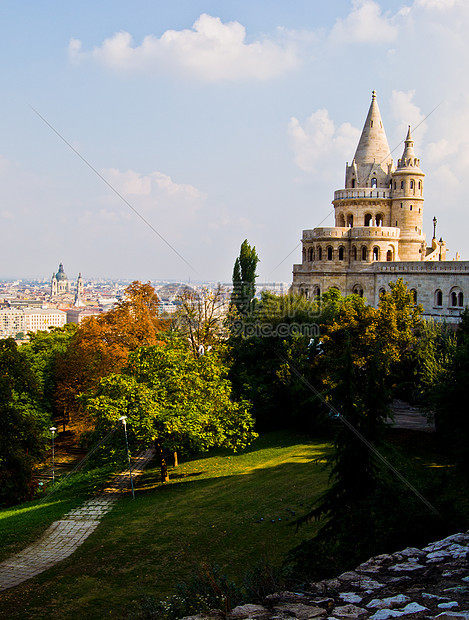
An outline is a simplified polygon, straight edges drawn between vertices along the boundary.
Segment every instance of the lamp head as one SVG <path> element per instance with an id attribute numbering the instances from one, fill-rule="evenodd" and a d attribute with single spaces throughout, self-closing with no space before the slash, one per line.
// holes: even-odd
<path id="1" fill-rule="evenodd" d="M 50 427 L 49 431 L 50 430 L 53 434 L 57 429 L 56 427 Z"/>

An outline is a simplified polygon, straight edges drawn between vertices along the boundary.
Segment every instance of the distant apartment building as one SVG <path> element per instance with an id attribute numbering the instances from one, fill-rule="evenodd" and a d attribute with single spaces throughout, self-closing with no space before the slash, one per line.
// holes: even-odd
<path id="1" fill-rule="evenodd" d="M 45 331 L 52 327 L 63 327 L 66 322 L 66 313 L 62 311 L 53 309 L 27 308 L 0 308 L 0 338 L 16 337 L 20 333 L 26 334 L 28 332 Z"/>
<path id="2" fill-rule="evenodd" d="M 80 324 L 83 320 L 92 316 L 97 316 L 103 313 L 102 308 L 94 307 L 75 307 L 66 310 L 66 322 L 71 323 Z"/>

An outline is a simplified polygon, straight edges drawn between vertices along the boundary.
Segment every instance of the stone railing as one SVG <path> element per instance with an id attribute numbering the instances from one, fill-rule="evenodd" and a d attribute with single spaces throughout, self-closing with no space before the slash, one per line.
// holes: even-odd
<path id="1" fill-rule="evenodd" d="M 469 270 L 469 261 L 401 261 L 399 262 L 389 262 L 391 263 L 382 262 L 376 263 L 375 269 L 381 272 L 432 272 L 467 273 Z"/>
<path id="2" fill-rule="evenodd" d="M 399 238 L 400 234 L 400 229 L 395 227 L 369 226 L 359 226 L 357 227 L 336 227 L 316 228 L 312 230 L 304 230 L 302 240 L 319 240 L 322 238 L 340 238 L 347 237 L 351 238 L 376 237 Z"/>
<path id="3" fill-rule="evenodd" d="M 347 189 L 336 190 L 334 193 L 334 200 L 342 200 L 358 198 L 373 198 L 371 199 L 382 198 L 391 199 L 392 195 L 392 191 L 390 189 L 382 188 L 353 188 Z"/>

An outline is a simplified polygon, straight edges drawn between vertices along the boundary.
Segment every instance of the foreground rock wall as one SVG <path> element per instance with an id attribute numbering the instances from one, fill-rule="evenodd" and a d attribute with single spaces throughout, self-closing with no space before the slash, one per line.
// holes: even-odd
<path id="1" fill-rule="evenodd" d="M 336 578 L 312 583 L 302 592 L 282 592 L 268 596 L 262 605 L 245 605 L 237 607 L 227 614 L 226 620 L 244 620 L 251 618 L 258 620 L 320 619 L 329 620 L 351 620 L 355 619 L 386 620 L 399 617 L 410 618 L 439 618 L 443 620 L 469 620 L 469 532 L 452 535 L 443 540 L 435 542 L 422 549 L 408 548 L 393 554 L 385 554 L 372 558 L 352 571 L 346 572 Z M 204 620 L 224 617 L 220 611 L 206 616 L 194 616 L 190 620 Z"/>

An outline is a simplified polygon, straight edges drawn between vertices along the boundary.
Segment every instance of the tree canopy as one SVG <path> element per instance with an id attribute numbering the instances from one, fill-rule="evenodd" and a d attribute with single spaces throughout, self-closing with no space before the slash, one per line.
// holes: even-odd
<path id="1" fill-rule="evenodd" d="M 129 353 L 141 346 L 156 344 L 159 340 L 159 334 L 167 325 L 159 316 L 159 300 L 151 284 L 135 281 L 126 288 L 124 297 L 113 309 L 98 316 L 85 319 L 74 335 L 66 351 L 58 360 L 56 372 L 57 384 L 55 400 L 57 410 L 62 413 L 64 419 L 79 425 L 81 430 L 88 429 L 90 421 L 81 409 L 77 395 L 94 387 L 101 377 L 119 372 L 126 366 Z"/>
<path id="2" fill-rule="evenodd" d="M 167 479 L 165 453 L 179 451 L 184 452 L 205 451 L 214 446 L 222 446 L 236 450 L 247 446 L 256 436 L 253 430 L 253 420 L 249 412 L 250 405 L 245 401 L 235 402 L 231 401 L 231 385 L 227 378 L 227 370 L 214 351 L 196 358 L 187 346 L 177 339 L 169 339 L 166 343 L 150 347 L 142 347 L 129 355 L 129 363 L 121 374 L 113 374 L 101 379 L 94 394 L 88 394 L 84 399 L 87 409 L 94 419 L 99 433 L 104 433 L 123 415 L 127 416 L 129 432 L 140 445 L 154 444 L 161 459 L 163 481 Z"/>
<path id="3" fill-rule="evenodd" d="M 26 358 L 20 354 L 14 339 L 0 340 L 0 503 L 11 504 L 33 497 L 33 489 L 31 485 L 34 465 L 44 452 L 44 433 L 49 420 L 39 406 L 39 394 L 36 381 Z"/>

